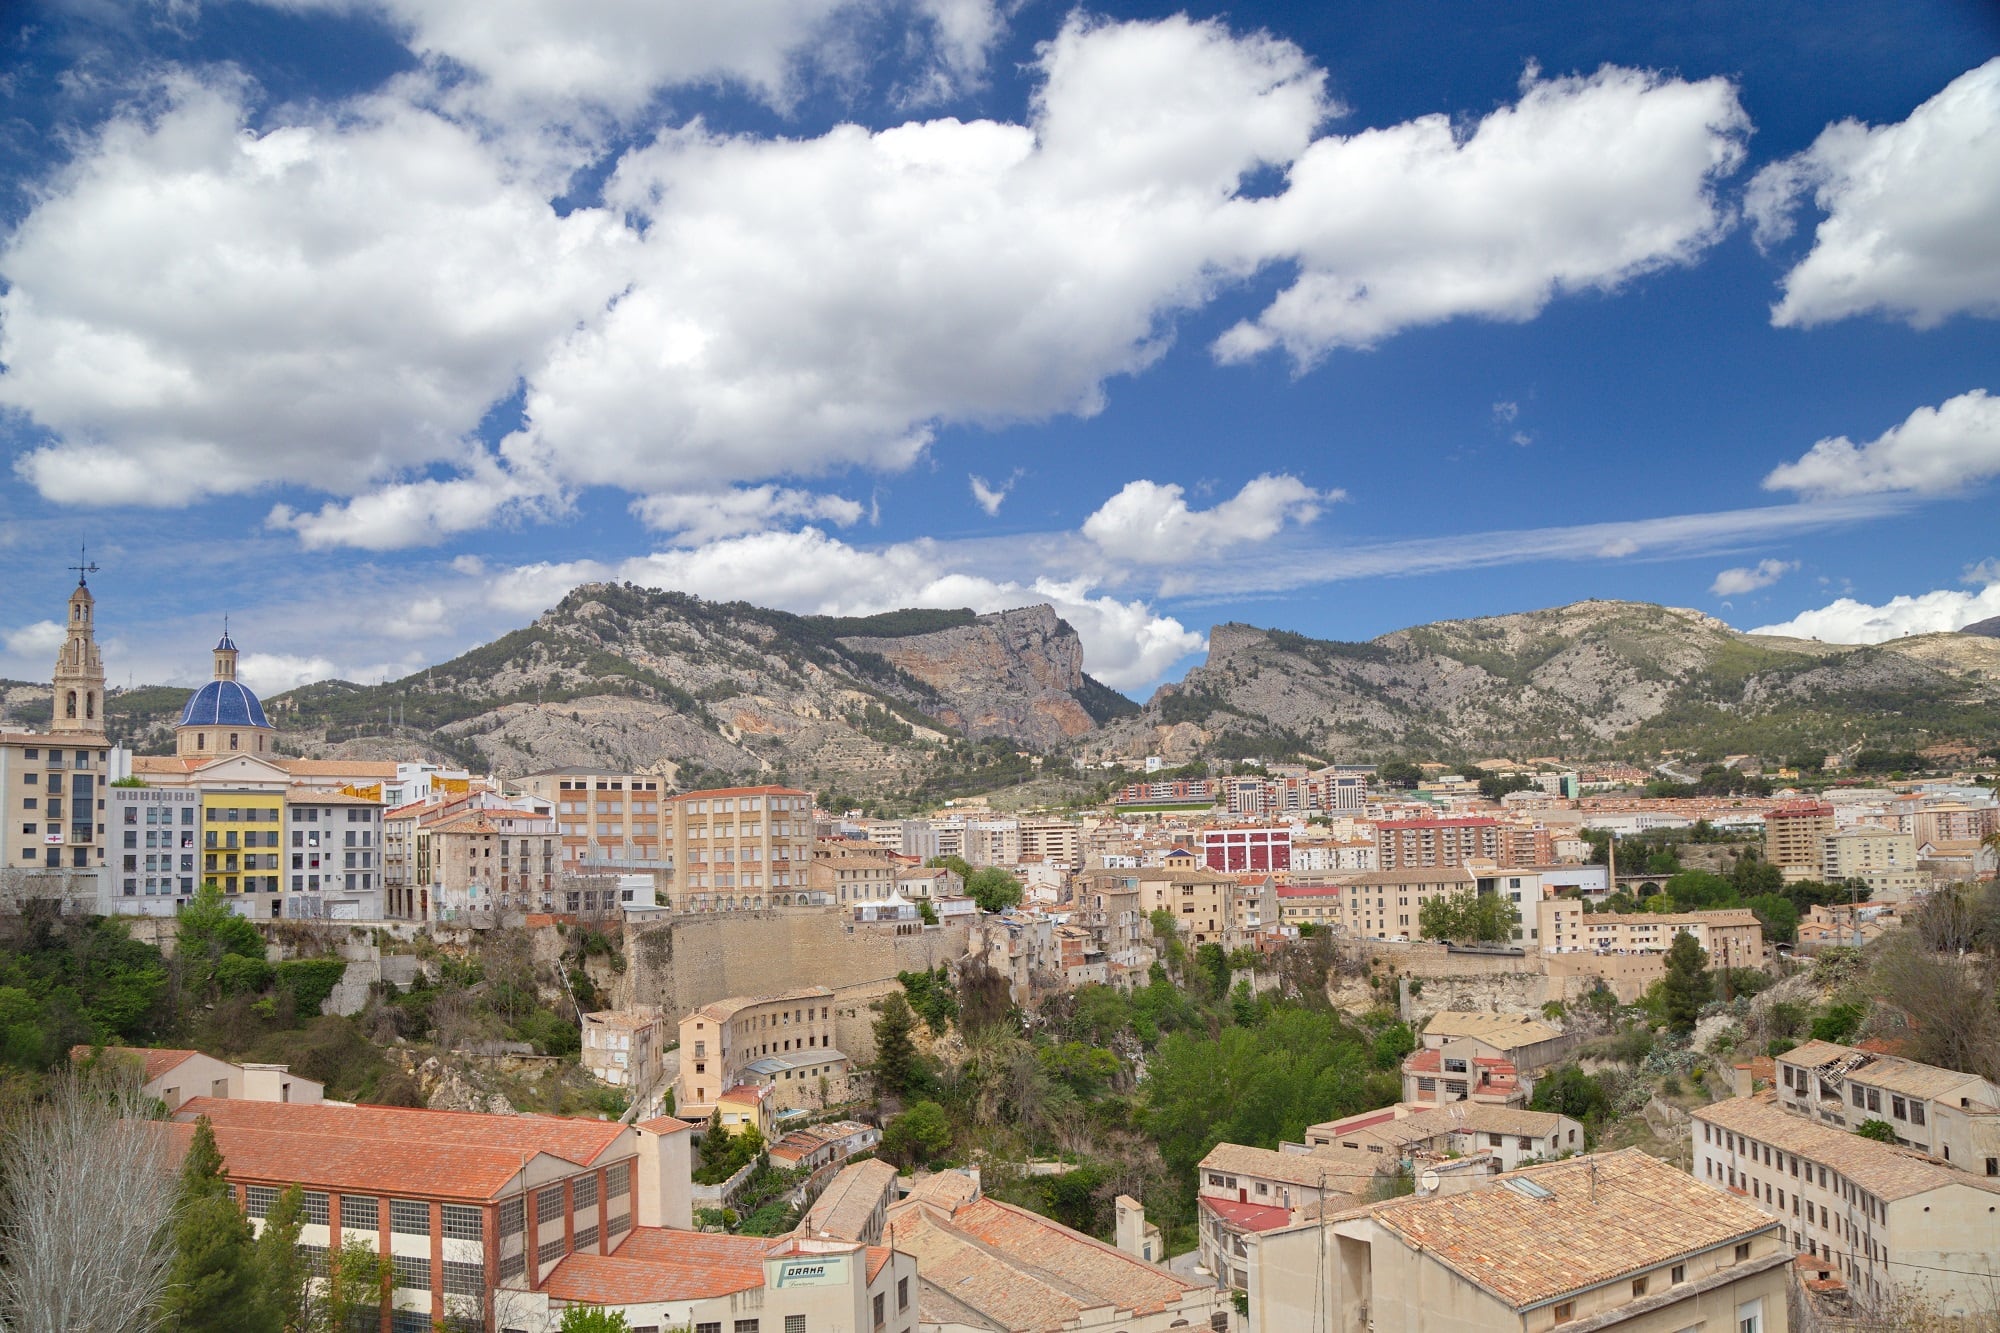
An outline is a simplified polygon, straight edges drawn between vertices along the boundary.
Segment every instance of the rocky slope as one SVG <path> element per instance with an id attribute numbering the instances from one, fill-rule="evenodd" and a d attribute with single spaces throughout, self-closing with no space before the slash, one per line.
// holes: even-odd
<path id="1" fill-rule="evenodd" d="M 1106 727 L 1088 741 L 1090 753 L 1160 753 L 1171 759 L 1306 755 L 1328 758 L 1410 753 L 1477 758 L 1492 754 L 1608 754 L 1690 746 L 1781 755 L 1854 743 L 1887 744 L 1955 738 L 2000 741 L 2000 642 L 1966 635 L 1930 635 L 1864 648 L 1746 635 L 1700 612 L 1634 603 L 1595 601 L 1521 614 L 1423 625 L 1357 644 L 1232 624 L 1213 630 L 1208 660 L 1177 685 L 1163 687 L 1139 716 Z"/>
<path id="2" fill-rule="evenodd" d="M 1081 646 L 1073 629 L 1046 606 L 983 616 L 967 611 L 907 611 L 862 618 L 807 617 L 626 586 L 589 585 L 576 589 L 532 625 L 404 680 L 372 687 L 330 680 L 265 701 L 287 747 L 310 754 L 368 757 L 424 746 L 440 757 L 508 775 L 564 766 L 603 766 L 658 773 L 678 782 L 781 778 L 861 796 L 913 791 L 945 777 L 1013 763 L 1015 745 L 1041 751 L 1090 729 L 1108 691 L 1081 671 Z M 113 718 L 156 747 L 164 745 L 173 716 L 169 707 L 126 719 L 116 698 L 107 702 Z"/>

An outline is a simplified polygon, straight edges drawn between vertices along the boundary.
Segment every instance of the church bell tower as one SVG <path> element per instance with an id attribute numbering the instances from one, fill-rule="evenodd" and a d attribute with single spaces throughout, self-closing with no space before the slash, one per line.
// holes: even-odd
<path id="1" fill-rule="evenodd" d="M 100 651 L 94 640 L 94 598 L 87 586 L 87 574 L 98 569 L 80 556 L 79 565 L 72 568 L 79 573 L 79 582 L 69 599 L 65 642 L 59 653 L 53 675 L 54 705 L 50 730 L 53 734 L 103 736 L 105 729 L 103 712 L 105 677 Z"/>

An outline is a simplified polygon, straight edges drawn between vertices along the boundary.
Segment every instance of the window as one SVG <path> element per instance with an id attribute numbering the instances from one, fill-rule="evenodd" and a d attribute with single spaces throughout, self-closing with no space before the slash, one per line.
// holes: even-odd
<path id="1" fill-rule="evenodd" d="M 877 1293 L 873 1298 L 873 1325 L 878 1328 L 883 1326 L 885 1322 L 885 1307 L 886 1293 Z"/>
<path id="2" fill-rule="evenodd" d="M 756 1318 L 736 1319 L 733 1324 L 733 1333 L 759 1333 L 759 1320 Z"/>
<path id="3" fill-rule="evenodd" d="M 596 1248 L 599 1232 L 598 1226 L 593 1223 L 591 1226 L 578 1229 L 575 1234 L 575 1248 L 579 1251 L 584 1251 Z"/>
<path id="4" fill-rule="evenodd" d="M 309 1272 L 313 1277 L 323 1279 L 329 1276 L 328 1251 L 327 1246 L 300 1244 L 296 1248 L 299 1256 L 305 1263 Z"/>
<path id="5" fill-rule="evenodd" d="M 278 1192 L 275 1188 L 264 1186 L 249 1186 L 246 1192 L 246 1212 L 249 1217 L 261 1219 L 267 1217 L 277 1200 Z"/>
<path id="6" fill-rule="evenodd" d="M 631 1229 L 632 1223 L 629 1213 L 621 1213 L 610 1217 L 606 1232 L 608 1238 L 614 1239 L 622 1235 Z"/>
<path id="7" fill-rule="evenodd" d="M 594 1208 L 597 1203 L 597 1180 L 595 1176 L 583 1176 L 575 1179 L 572 1186 L 574 1210 L 581 1212 L 587 1208 Z"/>
<path id="8" fill-rule="evenodd" d="M 504 1236 L 519 1234 L 524 1230 L 524 1203 L 522 1197 L 517 1196 L 503 1201 L 500 1205 L 498 1223 L 500 1234 Z"/>
<path id="9" fill-rule="evenodd" d="M 542 1240 L 537 1249 L 537 1264 L 547 1264 L 562 1256 L 566 1251 L 566 1238 L 559 1232 L 551 1238 Z"/>
<path id="10" fill-rule="evenodd" d="M 391 1258 L 392 1269 L 395 1277 L 395 1286 L 429 1291 L 431 1283 L 431 1267 L 429 1257 L 393 1254 Z"/>
<path id="11" fill-rule="evenodd" d="M 443 1289 L 446 1294 L 478 1297 L 483 1296 L 485 1288 L 483 1264 L 478 1262 L 462 1262 L 446 1260 L 443 1266 Z"/>
<path id="12" fill-rule="evenodd" d="M 612 1165 L 606 1172 L 606 1194 L 608 1198 L 617 1198 L 629 1194 L 632 1165 L 628 1160 Z"/>
<path id="13" fill-rule="evenodd" d="M 1575 1301 L 1569 1301 L 1556 1304 L 1554 1314 L 1554 1322 L 1559 1324 L 1571 1321 L 1575 1316 Z"/>
<path id="14" fill-rule="evenodd" d="M 563 1190 L 560 1186 L 540 1191 L 536 1196 L 536 1214 L 538 1230 L 547 1224 L 557 1220 L 563 1215 Z"/>
<path id="15" fill-rule="evenodd" d="M 806 1317 L 802 1314 L 785 1315 L 785 1333 L 806 1333 Z"/>
<path id="16" fill-rule="evenodd" d="M 340 1200 L 342 1229 L 353 1229 L 379 1231 L 379 1201 L 376 1197 L 342 1194 Z"/>
<path id="17" fill-rule="evenodd" d="M 1684 1283 L 1686 1279 L 1685 1264 L 1677 1264 L 1672 1267 L 1670 1275 L 1670 1284 L 1677 1285 Z"/>
<path id="18" fill-rule="evenodd" d="M 443 1235 L 448 1238 L 479 1241 L 483 1239 L 483 1215 L 478 1207 L 446 1204 L 442 1210 Z"/>
<path id="19" fill-rule="evenodd" d="M 1737 1308 L 1737 1333 L 1763 1333 L 1761 1301 L 1753 1301 Z"/>
<path id="20" fill-rule="evenodd" d="M 1750 1258 L 1751 1245 L 1747 1242 L 1737 1244 L 1734 1248 L 1734 1262 L 1740 1263 L 1745 1262 Z"/>
<path id="21" fill-rule="evenodd" d="M 909 1279 L 905 1277 L 899 1279 L 897 1289 L 899 1312 L 909 1309 Z"/>
<path id="22" fill-rule="evenodd" d="M 521 1277 L 525 1274 L 525 1255 L 518 1253 L 510 1253 L 502 1256 L 500 1261 L 499 1276 L 502 1282 Z"/>
<path id="23" fill-rule="evenodd" d="M 695 1333 L 722 1333 L 722 1324 L 718 1321 L 697 1323 L 695 1327 Z"/>
<path id="24" fill-rule="evenodd" d="M 303 1214 L 305 1222 L 323 1226 L 328 1225 L 330 1220 L 329 1195 L 323 1192 L 306 1191 L 303 1195 Z"/>
<path id="25" fill-rule="evenodd" d="M 1922 1102 L 1913 1100 L 1909 1104 L 1909 1120 L 1913 1125 L 1922 1126 L 1926 1124 L 1925 1106 Z"/>
<path id="26" fill-rule="evenodd" d="M 1648 1278 L 1641 1277 L 1632 1281 L 1631 1286 L 1632 1299 L 1637 1299 L 1646 1295 L 1648 1283 Z"/>
<path id="27" fill-rule="evenodd" d="M 391 1229 L 394 1233 L 425 1235 L 430 1234 L 430 1206 L 425 1202 L 395 1199 L 390 1203 Z"/>

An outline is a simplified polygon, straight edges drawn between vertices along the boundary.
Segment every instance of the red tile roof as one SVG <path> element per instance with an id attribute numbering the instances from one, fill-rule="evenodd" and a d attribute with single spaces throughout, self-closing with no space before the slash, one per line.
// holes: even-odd
<path id="1" fill-rule="evenodd" d="M 468 1112 L 374 1106 L 306 1105 L 197 1098 L 185 1104 L 178 1115 L 187 1121 L 205 1113 L 219 1131 L 225 1126 L 293 1134 L 347 1138 L 392 1143 L 425 1143 L 442 1147 L 472 1146 L 504 1150 L 518 1165 L 522 1154 L 545 1153 L 581 1165 L 593 1165 L 621 1136 L 627 1127 L 612 1121 L 536 1115 L 493 1115 Z"/>
<path id="2" fill-rule="evenodd" d="M 1246 1231 L 1261 1232 L 1288 1225 L 1292 1219 L 1288 1208 L 1247 1203 L 1239 1201 L 1202 1196 L 1199 1200 L 1201 1208 L 1213 1213 L 1235 1228 Z"/>
<path id="3" fill-rule="evenodd" d="M 654 1228 L 638 1228 L 631 1232 L 610 1257 L 574 1253 L 561 1260 L 544 1285 L 551 1298 L 580 1303 L 607 1305 L 716 1298 L 764 1286 L 763 1259 L 786 1241 Z"/>
<path id="4" fill-rule="evenodd" d="M 635 1127 L 657 1134 L 664 1135 L 693 1130 L 696 1125 L 668 1116 L 661 1116 L 637 1123 Z"/>
<path id="5" fill-rule="evenodd" d="M 218 1124 L 213 1131 L 229 1177 L 238 1181 L 287 1184 L 338 1192 L 487 1202 L 509 1191 L 526 1164 L 539 1154 L 513 1150 L 441 1143 L 398 1143 L 390 1140 L 309 1133 L 290 1133 Z"/>
<path id="6" fill-rule="evenodd" d="M 892 1252 L 889 1247 L 871 1246 L 866 1250 L 866 1277 L 869 1282 L 873 1282 L 890 1259 Z"/>
<path id="7" fill-rule="evenodd" d="M 143 1081 L 150 1082 L 177 1067 L 188 1059 L 200 1053 L 194 1050 L 162 1048 L 157 1049 L 111 1046 L 103 1048 L 104 1055 L 116 1058 L 131 1057 L 142 1061 Z M 78 1045 L 71 1048 L 71 1058 L 75 1060 L 87 1058 L 93 1049 L 87 1045 Z"/>

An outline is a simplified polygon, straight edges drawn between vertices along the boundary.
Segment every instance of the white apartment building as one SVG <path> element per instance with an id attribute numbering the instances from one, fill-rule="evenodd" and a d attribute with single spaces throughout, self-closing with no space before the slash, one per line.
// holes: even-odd
<path id="1" fill-rule="evenodd" d="M 1905 1291 L 1936 1303 L 1946 1315 L 1964 1316 L 1980 1312 L 2000 1277 L 2000 1180 L 1954 1169 L 1924 1155 L 1870 1139 L 1785 1111 L 1770 1092 L 1716 1103 L 1695 1111 L 1694 1172 L 1696 1179 L 1750 1201 L 1787 1228 L 1790 1247 L 1797 1252 L 1828 1259 L 1863 1309 L 1881 1308 Z"/>

